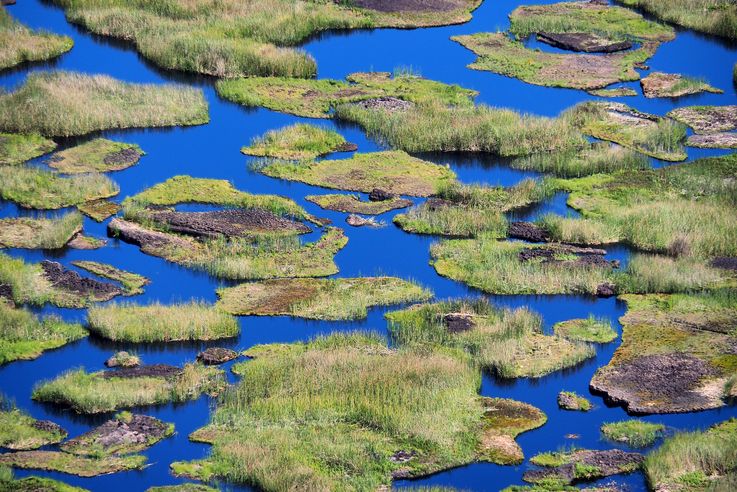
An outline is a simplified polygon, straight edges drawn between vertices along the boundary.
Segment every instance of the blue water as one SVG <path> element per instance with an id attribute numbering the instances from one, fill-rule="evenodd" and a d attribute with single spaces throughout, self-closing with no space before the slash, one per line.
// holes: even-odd
<path id="1" fill-rule="evenodd" d="M 139 144 L 147 153 L 137 166 L 110 175 L 121 186 L 121 199 L 177 174 L 228 179 L 241 190 L 290 196 L 312 213 L 343 226 L 345 214 L 325 211 L 304 200 L 304 195 L 322 192 L 314 187 L 271 179 L 249 171 L 249 161 L 238 149 L 260 133 L 305 119 L 261 109 L 248 110 L 220 99 L 213 89 L 214 79 L 161 70 L 140 57 L 130 45 L 93 35 L 67 23 L 61 10 L 41 0 L 22 0 L 8 10 L 26 25 L 72 36 L 76 47 L 53 63 L 35 64 L 0 73 L 0 87 L 8 91 L 21 83 L 30 72 L 56 69 L 105 74 L 127 81 L 153 83 L 178 82 L 203 89 L 209 104 L 211 123 L 189 128 L 100 132 L 107 138 Z M 595 98 L 580 91 L 539 87 L 494 74 L 466 69 L 475 55 L 448 39 L 453 35 L 506 29 L 509 14 L 520 2 L 497 0 L 484 2 L 468 24 L 440 28 L 405 30 L 393 29 L 324 34 L 303 45 L 317 60 L 320 78 L 342 78 L 352 72 L 410 67 L 428 78 L 479 90 L 478 102 L 551 117 L 579 102 Z M 607 363 L 619 342 L 598 347 L 597 357 L 569 370 L 534 380 L 499 381 L 485 375 L 481 391 L 483 395 L 515 398 L 543 409 L 550 419 L 545 426 L 517 438 L 526 455 L 567 447 L 611 448 L 612 444 L 602 441 L 598 430 L 601 423 L 627 418 L 622 408 L 608 408 L 601 398 L 589 394 L 596 407 L 589 413 L 559 411 L 555 397 L 562 388 L 588 395 L 588 382 L 597 368 Z M 193 359 L 206 344 L 140 345 L 114 344 L 91 337 L 26 362 L 16 362 L 0 367 L 0 391 L 37 418 L 49 418 L 63 425 L 73 436 L 88 430 L 108 416 L 82 416 L 30 400 L 33 384 L 75 367 L 100 370 L 103 362 L 115 349 L 135 350 L 148 363 L 180 364 Z M 345 228 L 350 244 L 335 257 L 342 276 L 386 274 L 413 279 L 432 288 L 438 298 L 477 296 L 481 293 L 439 276 L 429 265 L 429 246 L 437 239 L 404 233 L 391 224 L 392 212 L 378 217 L 389 225 L 379 229 Z M 661 114 L 683 104 L 735 104 L 732 67 L 737 59 L 737 48 L 725 41 L 679 29 L 676 40 L 663 45 L 648 63 L 652 70 L 683 73 L 702 78 L 725 91 L 723 95 L 707 94 L 677 100 L 628 97 L 618 99 L 643 111 Z M 183 482 L 171 476 L 167 467 L 173 461 L 200 458 L 208 455 L 208 446 L 188 442 L 187 435 L 207 422 L 213 402 L 203 398 L 186 404 L 139 409 L 145 413 L 176 424 L 177 434 L 145 452 L 151 464 L 145 470 L 87 479 L 53 473 L 18 471 L 17 475 L 45 475 L 96 491 L 139 491 L 151 486 Z M 135 301 L 167 303 L 195 298 L 215 301 L 215 289 L 226 283 L 141 253 L 137 247 L 110 239 L 106 247 L 95 251 L 39 251 L 9 250 L 9 254 L 34 262 L 48 257 L 69 266 L 76 259 L 103 261 L 148 277 L 153 281 Z M 213 344 L 241 350 L 258 343 L 299 341 L 333 331 L 363 329 L 385 332 L 384 309 L 373 309 L 366 320 L 348 323 L 308 321 L 283 317 L 241 317 L 242 335 L 234 339 Z M 547 330 L 557 321 L 594 314 L 616 320 L 626 309 L 618 300 L 568 296 L 489 296 L 495 304 L 512 307 L 525 306 L 542 314 Z M 423 484 L 442 484 L 468 490 L 495 490 L 520 482 L 526 464 L 514 467 L 477 463 L 413 481 L 396 483 L 399 487 Z M 486 155 L 426 154 L 421 157 L 450 165 L 463 182 L 509 186 L 537 174 L 512 170 L 506 160 Z M 700 413 L 645 417 L 651 421 L 665 423 L 671 431 L 704 427 L 737 414 L 734 406 Z M 528 220 L 546 212 L 573 214 L 561 193 L 545 203 L 514 214 Z M 327 121 L 319 123 L 336 128 L 364 152 L 381 149 L 357 128 Z M 624 484 L 631 490 L 646 489 L 641 473 L 602 481 Z M 68 320 L 84 320 L 85 311 L 44 307 L 38 312 L 59 314 Z M 6 202 L 0 202 L 0 216 L 38 215 Z M 105 237 L 105 226 L 85 218 L 84 228 L 89 235 Z M 609 255 L 626 263 L 630 253 L 626 247 L 610 248 Z M 689 149 L 689 159 L 723 153 L 719 151 Z M 62 148 L 84 141 L 90 137 L 60 142 Z M 225 484 L 223 490 L 248 490 Z"/>

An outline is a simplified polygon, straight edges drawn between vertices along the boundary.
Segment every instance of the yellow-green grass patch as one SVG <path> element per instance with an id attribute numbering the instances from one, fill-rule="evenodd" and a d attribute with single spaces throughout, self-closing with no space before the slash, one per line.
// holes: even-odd
<path id="1" fill-rule="evenodd" d="M 605 438 L 612 441 L 625 444 L 631 447 L 638 448 L 643 448 L 651 446 L 656 442 L 658 438 L 662 437 L 666 427 L 662 424 L 649 422 L 638 419 L 631 419 L 623 421 L 606 423 L 601 426 L 601 431 Z"/>
<path id="2" fill-rule="evenodd" d="M 731 39 L 737 39 L 737 6 L 727 0 L 676 0 L 669 2 L 667 6 L 658 0 L 618 0 L 622 5 L 639 9 L 661 20 L 699 31 Z"/>
<path id="3" fill-rule="evenodd" d="M 62 482 L 53 479 L 31 476 L 19 479 L 14 478 L 12 469 L 8 466 L 2 465 L 0 468 L 0 487 L 7 492 L 35 492 L 39 491 L 50 492 L 90 492 L 86 489 L 70 486 Z"/>
<path id="4" fill-rule="evenodd" d="M 67 435 L 66 431 L 59 426 L 47 421 L 39 421 L 17 408 L 6 403 L 0 410 L 0 447 L 12 450 L 32 450 L 48 444 L 55 444 L 61 442 Z"/>
<path id="5" fill-rule="evenodd" d="M 100 458 L 94 458 L 79 456 L 57 451 L 19 451 L 19 452 L 0 454 L 0 465 L 7 465 L 17 468 L 45 470 L 75 475 L 82 477 L 92 477 L 124 471 L 143 469 L 146 464 L 146 457 L 141 455 L 117 456 L 111 456 Z"/>
<path id="6" fill-rule="evenodd" d="M 556 175 L 562 177 L 579 177 L 601 173 L 609 173 L 624 169 L 647 169 L 651 167 L 647 158 L 642 154 L 620 146 L 607 143 L 599 143 L 580 149 L 570 149 L 560 152 L 535 154 L 512 161 L 511 166 L 516 169 L 537 171 Z"/>
<path id="7" fill-rule="evenodd" d="M 82 260 L 72 261 L 72 265 L 76 266 L 96 275 L 119 282 L 124 289 L 126 295 L 130 296 L 143 293 L 143 287 L 150 283 L 149 279 L 141 275 L 116 268 L 111 265 L 98 262 Z"/>
<path id="8" fill-rule="evenodd" d="M 301 160 L 312 159 L 333 152 L 348 149 L 348 144 L 343 136 L 334 130 L 314 125 L 298 123 L 278 130 L 272 130 L 259 137 L 252 139 L 250 145 L 242 148 L 241 152 L 247 155 L 293 160 Z"/>
<path id="9" fill-rule="evenodd" d="M 15 165 L 23 163 L 29 160 L 40 156 L 52 151 L 56 148 L 56 143 L 37 134 L 22 134 L 0 133 L 0 165 Z"/>
<path id="10" fill-rule="evenodd" d="M 412 205 L 413 201 L 399 197 L 393 197 L 385 200 L 377 201 L 363 201 L 357 194 L 327 194 L 325 195 L 310 195 L 305 197 L 305 199 L 318 205 L 324 209 L 348 213 L 367 215 L 378 215 L 392 210 L 404 208 Z"/>
<path id="11" fill-rule="evenodd" d="M 116 171 L 125 169 L 136 164 L 144 153 L 138 145 L 112 141 L 102 138 L 98 138 L 56 153 L 49 160 L 49 166 L 65 174 L 72 174 Z"/>
<path id="12" fill-rule="evenodd" d="M 72 212 L 56 218 L 35 218 L 25 217 L 0 219 L 0 247 L 11 248 L 38 249 L 61 249 L 82 230 L 82 216 L 77 212 Z"/>
<path id="13" fill-rule="evenodd" d="M 589 316 L 588 318 L 574 319 L 556 323 L 553 328 L 555 334 L 562 337 L 572 340 L 596 343 L 609 343 L 617 338 L 617 332 L 612 328 L 610 320 Z"/>
<path id="14" fill-rule="evenodd" d="M 73 72 L 56 71 L 31 73 L 24 84 L 14 91 L 0 95 L 0 130 L 23 133 L 39 133 L 46 136 L 68 136 L 83 135 L 97 130 L 205 124 L 209 121 L 207 104 L 201 90 L 173 85 L 125 83 L 104 75 L 89 75 Z"/>
<path id="15" fill-rule="evenodd" d="M 0 7 L 0 71 L 20 64 L 24 62 L 31 62 L 48 60 L 59 56 L 73 48 L 73 42 L 71 38 L 40 31 L 31 30 L 11 17 L 6 11 L 4 7 Z"/>
<path id="16" fill-rule="evenodd" d="M 315 319 L 332 320 L 361 319 L 366 317 L 368 308 L 372 307 L 427 300 L 432 296 L 432 292 L 416 283 L 393 277 L 362 277 L 358 278 L 316 279 L 284 279 L 250 283 L 245 283 L 235 287 L 223 288 L 217 291 L 219 300 L 216 306 L 224 311 L 237 315 L 285 315 Z"/>
<path id="17" fill-rule="evenodd" d="M 146 492 L 219 492 L 219 490 L 202 484 L 190 483 L 182 483 L 184 484 L 151 487 L 146 490 Z"/>

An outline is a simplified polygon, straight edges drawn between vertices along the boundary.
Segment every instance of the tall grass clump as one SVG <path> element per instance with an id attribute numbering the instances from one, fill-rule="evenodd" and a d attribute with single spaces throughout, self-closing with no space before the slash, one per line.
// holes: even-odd
<path id="1" fill-rule="evenodd" d="M 555 334 L 571 340 L 598 343 L 607 343 L 612 341 L 617 338 L 617 333 L 612 327 L 611 320 L 604 318 L 598 318 L 591 315 L 588 318 L 574 319 L 556 323 L 553 328 Z"/>
<path id="2" fill-rule="evenodd" d="M 737 6 L 728 0 L 676 0 L 669 2 L 667 6 L 657 0 L 618 0 L 625 6 L 638 8 L 649 14 L 665 21 L 703 32 L 731 39 L 737 39 Z"/>
<path id="3" fill-rule="evenodd" d="M 88 75 L 72 72 L 55 71 L 31 73 L 24 84 L 12 92 L 0 94 L 0 130 L 23 133 L 39 133 L 46 136 L 70 136 L 83 135 L 97 130 L 205 124 L 209 121 L 207 104 L 201 90 L 175 85 L 125 83 L 104 75 Z"/>
<path id="4" fill-rule="evenodd" d="M 622 234 L 616 225 L 595 219 L 564 217 L 553 214 L 546 214 L 537 220 L 536 224 L 547 232 L 551 239 L 564 243 L 570 244 L 593 245 L 600 245 L 616 243 L 621 240 Z"/>
<path id="5" fill-rule="evenodd" d="M 47 60 L 58 56 L 72 49 L 73 43 L 72 38 L 29 29 L 12 18 L 3 7 L 0 11 L 0 70 L 9 68 L 24 62 L 31 62 Z"/>
<path id="6" fill-rule="evenodd" d="M 701 261 L 686 258 L 676 259 L 653 255 L 638 254 L 632 256 L 624 272 L 614 276 L 620 292 L 633 293 L 672 293 L 698 291 L 718 286 L 725 278 L 720 271 L 705 264 Z"/>
<path id="7" fill-rule="evenodd" d="M 81 231 L 83 219 L 81 214 L 77 212 L 71 212 L 55 218 L 16 218 L 0 219 L 0 247 L 36 249 L 58 249 L 64 247 L 73 236 Z"/>
<path id="8" fill-rule="evenodd" d="M 638 448 L 643 448 L 651 446 L 659 438 L 663 435 L 665 428 L 663 424 L 652 423 L 637 419 L 625 420 L 625 421 L 606 423 L 602 425 L 601 430 L 603 435 L 608 439 L 612 441 L 624 443 L 631 447 Z"/>
<path id="9" fill-rule="evenodd" d="M 337 150 L 346 144 L 344 137 L 337 132 L 323 127 L 307 124 L 298 123 L 278 130 L 270 130 L 262 136 L 254 138 L 248 146 L 241 149 L 242 153 L 249 155 L 294 160 L 311 159 Z"/>
<path id="10" fill-rule="evenodd" d="M 194 340 L 212 340 L 237 336 L 240 331 L 237 319 L 203 302 L 194 302 L 171 305 L 163 305 L 156 303 L 144 306 L 129 304 L 115 304 L 103 306 L 93 306 L 88 311 L 88 321 L 90 330 L 97 335 L 115 341 L 140 342 L 164 342 Z"/>
<path id="11" fill-rule="evenodd" d="M 58 443 L 66 437 L 67 433 L 61 428 L 45 428 L 35 425 L 39 422 L 7 400 L 0 399 L 0 446 L 7 449 L 16 450 L 29 450 L 36 449 L 44 445 Z"/>
<path id="12" fill-rule="evenodd" d="M 579 149 L 571 149 L 561 152 L 555 152 L 532 155 L 515 160 L 510 164 L 514 168 L 524 170 L 530 170 L 553 174 L 562 177 L 580 177 L 600 173 L 609 173 L 626 169 L 638 170 L 650 168 L 648 159 L 641 154 L 619 146 L 602 143 Z"/>

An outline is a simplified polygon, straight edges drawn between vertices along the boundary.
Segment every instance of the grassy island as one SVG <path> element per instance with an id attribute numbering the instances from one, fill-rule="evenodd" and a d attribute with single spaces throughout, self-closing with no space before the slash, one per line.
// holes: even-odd
<path id="1" fill-rule="evenodd" d="M 95 172 L 106 172 L 122 170 L 136 164 L 144 153 L 137 145 L 124 143 L 98 138 L 77 146 L 58 152 L 52 156 L 49 162 L 50 166 L 65 174 L 75 174 Z"/>
<path id="2" fill-rule="evenodd" d="M 70 37 L 32 30 L 13 19 L 7 12 L 4 7 L 0 7 L 0 71 L 26 62 L 32 62 L 48 60 L 59 56 L 73 48 L 73 42 Z"/>
<path id="3" fill-rule="evenodd" d="M 242 148 L 241 152 L 247 155 L 292 160 L 302 160 L 311 159 L 334 152 L 342 150 L 348 150 L 350 146 L 343 136 L 333 130 L 309 124 L 297 124 L 268 132 L 262 136 L 254 138 L 248 146 Z"/>
<path id="4" fill-rule="evenodd" d="M 12 218 L 0 219 L 0 248 L 53 249 L 63 248 L 70 240 L 82 230 L 82 215 L 76 212 L 72 212 L 56 218 Z"/>
<path id="5" fill-rule="evenodd" d="M 56 143 L 37 134 L 30 134 L 26 135 L 22 134 L 0 133 L 0 165 L 14 165 L 21 164 L 27 161 L 45 154 L 52 151 L 57 147 Z"/>

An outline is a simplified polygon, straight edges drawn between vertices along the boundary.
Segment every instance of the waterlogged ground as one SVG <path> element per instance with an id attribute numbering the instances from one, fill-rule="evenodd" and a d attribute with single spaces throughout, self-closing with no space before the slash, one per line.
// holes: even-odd
<path id="1" fill-rule="evenodd" d="M 41 0 L 22 0 L 9 11 L 25 25 L 71 36 L 75 43 L 73 50 L 52 63 L 31 65 L 0 73 L 0 86 L 7 90 L 19 85 L 30 72 L 54 68 L 106 74 L 125 81 L 162 83 L 175 81 L 203 89 L 210 108 L 210 124 L 187 128 L 101 132 L 107 138 L 138 144 L 147 153 L 137 166 L 109 175 L 121 186 L 121 199 L 178 174 L 231 180 L 238 189 L 259 193 L 275 193 L 291 197 L 311 213 L 329 218 L 346 230 L 350 243 L 336 257 L 341 276 L 392 275 L 417 281 L 432 289 L 438 298 L 481 295 L 458 283 L 439 277 L 429 265 L 429 247 L 436 239 L 404 233 L 390 223 L 395 211 L 379 217 L 389 225 L 383 229 L 352 228 L 344 224 L 345 214 L 326 211 L 303 199 L 307 195 L 324 192 L 314 187 L 272 179 L 248 170 L 249 159 L 238 152 L 253 137 L 288 124 L 307 120 L 260 109 L 250 111 L 217 98 L 212 80 L 163 71 L 145 62 L 129 45 L 90 35 L 66 22 L 61 10 Z M 552 116 L 582 100 L 596 99 L 581 91 L 546 88 L 489 73 L 466 69 L 476 55 L 450 40 L 450 36 L 507 29 L 507 14 L 521 3 L 548 3 L 530 1 L 488 0 L 475 12 L 473 20 L 465 25 L 417 30 L 381 30 L 326 34 L 307 43 L 304 48 L 316 58 L 320 77 L 342 79 L 350 72 L 411 67 L 427 78 L 479 90 L 478 102 Z M 549 415 L 547 425 L 518 437 L 526 456 L 570 446 L 607 449 L 613 445 L 600 439 L 600 424 L 627 418 L 622 408 L 608 408 L 601 398 L 589 395 L 588 384 L 595 370 L 608 362 L 619 341 L 598 348 L 596 357 L 575 368 L 535 380 L 499 381 L 485 375 L 481 390 L 482 395 L 513 398 L 535 405 Z M 37 419 L 52 419 L 76 436 L 105 420 L 108 416 L 82 416 L 31 401 L 30 396 L 34 384 L 74 367 L 101 370 L 103 361 L 119 348 L 135 351 L 147 363 L 184 364 L 208 344 L 118 345 L 91 337 L 27 362 L 16 362 L 0 367 L 0 391 Z M 705 94 L 676 100 L 627 97 L 619 100 L 642 111 L 663 114 L 676 107 L 695 104 L 735 104 L 732 67 L 737 59 L 737 45 L 677 28 L 677 39 L 663 45 L 648 63 L 653 70 L 697 76 L 724 90 L 724 94 Z M 170 303 L 194 298 L 215 301 L 215 289 L 228 284 L 140 252 L 136 246 L 112 240 L 104 248 L 95 251 L 65 250 L 58 252 L 10 250 L 11 255 L 35 262 L 47 257 L 69 265 L 74 260 L 97 260 L 149 277 L 152 281 L 134 301 Z M 150 486 L 179 483 L 168 471 L 170 462 L 205 457 L 209 446 L 188 442 L 188 434 L 207 423 L 211 404 L 205 397 L 185 404 L 144 409 L 145 413 L 176 425 L 177 434 L 146 451 L 150 465 L 143 470 L 87 479 L 52 473 L 17 471 L 17 476 L 46 475 L 93 490 L 143 490 Z M 319 322 L 281 317 L 241 317 L 242 333 L 239 338 L 211 344 L 241 350 L 258 343 L 304 341 L 318 334 L 359 329 L 374 329 L 385 333 L 384 309 L 371 309 L 367 319 L 359 322 Z M 541 314 L 548 331 L 556 321 L 592 315 L 616 319 L 626 311 L 624 305 L 614 299 L 595 299 L 570 296 L 491 296 L 493 302 L 507 307 L 527 306 Z M 476 463 L 411 482 L 397 482 L 397 487 L 438 484 L 469 490 L 498 490 L 510 484 L 520 484 L 526 464 L 515 467 Z M 533 174 L 511 170 L 503 160 L 487 156 L 422 155 L 425 159 L 449 164 L 463 182 L 512 185 Z M 695 414 L 651 416 L 644 419 L 665 424 L 670 430 L 703 428 L 737 414 L 737 407 L 729 407 Z M 555 395 L 563 389 L 589 396 L 595 407 L 588 413 L 558 411 Z M 560 194 L 545 203 L 514 216 L 529 219 L 548 211 L 568 215 L 564 195 Z M 356 128 L 338 124 L 337 129 L 363 152 L 380 149 Z M 631 490 L 645 490 L 644 478 L 640 473 L 613 479 Z M 41 312 L 55 312 L 68 320 L 84 320 L 85 311 L 46 307 Z M 0 218 L 35 214 L 0 201 Z M 85 218 L 84 228 L 88 235 L 105 237 L 105 225 Z M 626 262 L 630 252 L 625 247 L 610 248 L 609 257 Z M 688 149 L 689 159 L 718 154 L 723 151 Z M 62 149 L 98 136 L 62 142 Z M 531 47 L 556 51 L 546 45 L 530 43 Z M 223 485 L 224 490 L 249 490 L 229 485 Z M 306 242 L 316 239 L 317 233 L 305 236 Z M 640 91 L 637 83 L 626 84 Z"/>

